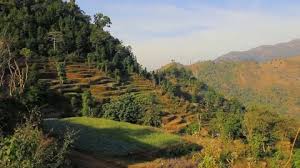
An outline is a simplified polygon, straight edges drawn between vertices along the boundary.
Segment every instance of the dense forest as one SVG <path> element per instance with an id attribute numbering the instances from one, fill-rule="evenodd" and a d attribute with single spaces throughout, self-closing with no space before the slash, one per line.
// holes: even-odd
<path id="1" fill-rule="evenodd" d="M 130 47 L 111 35 L 108 30 L 112 23 L 109 17 L 99 13 L 91 17 L 85 14 L 73 0 L 66 2 L 59 0 L 1 0 L 0 5 L 0 145 L 0 167 L 9 168 L 96 167 L 124 167 L 142 163 L 142 167 L 197 167 L 201 168 L 254 167 L 299 167 L 299 160 L 297 125 L 296 121 L 278 113 L 267 106 L 255 105 L 247 106 L 235 98 L 228 98 L 201 80 L 196 78 L 191 71 L 174 63 L 160 70 L 149 72 L 139 64 Z"/>

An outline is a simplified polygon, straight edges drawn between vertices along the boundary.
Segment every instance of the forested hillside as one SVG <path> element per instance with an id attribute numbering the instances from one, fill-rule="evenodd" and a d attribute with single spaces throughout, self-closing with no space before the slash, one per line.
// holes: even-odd
<path id="1" fill-rule="evenodd" d="M 207 83 L 220 92 L 230 97 L 236 97 L 247 105 L 259 104 L 268 106 L 281 113 L 300 117 L 299 111 L 300 107 L 299 101 L 300 85 L 300 57 L 291 57 L 286 59 L 277 59 L 263 63 L 249 62 L 222 62 L 218 63 L 210 62 L 202 62 L 194 64 L 189 67 L 200 80 Z"/>
<path id="2" fill-rule="evenodd" d="M 11 0 L 9 1 L 2 1 L 0 5 L 1 15 L 0 22 L 1 40 L 11 51 L 14 56 L 20 56 L 19 50 L 24 49 L 29 49 L 31 59 L 46 59 L 51 57 L 58 61 L 87 60 L 92 63 L 111 74 L 120 76 L 130 72 L 137 72 L 141 69 L 129 47 L 122 45 L 121 41 L 111 36 L 109 32 L 103 29 L 110 26 L 111 22 L 109 18 L 100 13 L 96 14 L 93 19 L 89 16 L 84 14 L 75 3 L 75 1 L 65 2 L 60 0 L 48 1 L 17 1 Z"/>

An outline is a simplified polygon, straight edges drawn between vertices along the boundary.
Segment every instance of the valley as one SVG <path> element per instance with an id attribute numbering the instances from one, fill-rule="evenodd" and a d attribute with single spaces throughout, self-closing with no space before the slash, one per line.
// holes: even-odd
<path id="1" fill-rule="evenodd" d="M 243 48 L 260 42 L 251 38 L 246 41 L 234 43 L 217 33 L 220 28 L 211 29 L 213 22 L 230 26 L 230 22 L 221 22 L 214 20 L 208 24 L 207 19 L 201 18 L 195 22 L 192 18 L 201 16 L 186 12 L 197 6 L 181 8 L 186 2 L 178 4 L 174 1 L 163 2 L 170 5 L 152 13 L 153 4 L 162 5 L 162 2 L 136 2 L 118 1 L 123 6 L 115 6 L 117 1 L 95 1 L 95 5 L 90 2 L 54 0 L 5 0 L 0 3 L 0 168 L 174 168 L 299 168 L 300 130 L 300 56 L 300 43 L 297 39 L 289 42 L 261 46 L 245 51 L 233 51 L 218 58 L 186 65 L 174 61 L 176 57 L 186 62 L 196 55 L 207 54 L 209 49 L 226 52 L 230 48 Z M 226 33 L 228 26 L 221 26 L 223 35 L 241 38 L 242 33 Z M 96 11 L 100 7 L 105 12 L 110 13 L 111 17 Z M 199 48 L 198 35 L 206 41 Z M 206 20 L 205 26 L 198 24 L 199 20 Z M 224 9 L 219 17 L 227 16 Z M 152 15 L 147 17 L 144 12 L 150 11 Z M 171 60 L 170 64 L 163 65 L 167 59 Z M 239 19 L 230 14 L 230 19 Z M 116 24 L 112 25 L 112 19 L 117 20 Z M 150 67 L 162 66 L 155 70 Z M 158 22 L 161 17 L 166 20 Z M 192 24 L 184 25 L 191 20 Z M 244 19 L 245 15 L 237 15 Z"/>

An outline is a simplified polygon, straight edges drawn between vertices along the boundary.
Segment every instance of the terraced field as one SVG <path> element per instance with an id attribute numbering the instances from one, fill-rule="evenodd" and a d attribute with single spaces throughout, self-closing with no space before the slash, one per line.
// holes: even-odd
<path id="1" fill-rule="evenodd" d="M 108 76 L 103 72 L 93 67 L 89 67 L 89 66 L 83 63 L 71 64 L 66 64 L 66 70 L 67 82 L 63 84 L 60 84 L 57 78 L 57 74 L 56 67 L 54 63 L 50 63 L 46 66 L 40 67 L 41 76 L 41 80 L 46 82 L 50 85 L 50 89 L 62 94 L 66 97 L 70 98 L 74 96 L 80 97 L 82 93 L 86 90 L 90 90 L 92 94 L 96 101 L 101 102 L 105 101 L 109 99 L 113 99 L 121 95 L 129 92 L 139 94 L 154 94 L 158 97 L 159 105 L 164 115 L 163 119 L 163 123 L 162 127 L 170 133 L 174 133 L 178 132 L 183 128 L 190 123 L 194 116 L 193 114 L 187 112 L 188 102 L 181 102 L 179 103 L 170 98 L 166 95 L 162 95 L 161 89 L 153 84 L 150 80 L 147 80 L 137 74 L 133 74 L 129 76 L 129 81 L 125 84 L 118 84 L 115 79 Z"/>
<path id="2" fill-rule="evenodd" d="M 83 63 L 78 64 L 66 65 L 66 72 L 67 82 L 64 84 L 60 84 L 58 80 L 56 75 L 57 73 L 54 65 L 49 64 L 49 66 L 45 68 L 42 72 L 42 78 L 41 80 L 45 81 L 50 84 L 52 90 L 58 91 L 66 96 L 72 96 L 80 94 L 86 90 L 90 90 L 93 96 L 99 101 L 100 101 L 106 98 L 112 98 L 123 94 L 129 92 L 150 92 L 156 89 L 152 85 L 150 81 L 143 79 L 137 75 L 130 76 L 129 84 L 125 85 L 119 85 L 113 78 L 106 76 L 106 74 L 93 67 L 90 67 Z"/>

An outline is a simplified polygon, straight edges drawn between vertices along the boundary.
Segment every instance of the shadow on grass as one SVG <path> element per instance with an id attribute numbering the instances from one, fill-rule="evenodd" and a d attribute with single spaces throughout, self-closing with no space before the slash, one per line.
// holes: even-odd
<path id="1" fill-rule="evenodd" d="M 113 158 L 117 158 L 128 163 L 136 163 L 153 160 L 157 158 L 171 158 L 183 156 L 202 149 L 202 147 L 195 144 L 188 143 L 183 141 L 178 137 L 174 135 L 164 134 L 146 127 L 138 129 L 118 127 L 116 128 L 96 128 L 89 126 L 67 122 L 60 120 L 52 120 L 48 121 L 45 121 L 44 126 L 46 132 L 52 130 L 55 135 L 60 135 L 64 134 L 67 128 L 78 132 L 75 138 L 74 148 L 79 151 L 86 153 L 92 154 L 93 156 Z"/>

